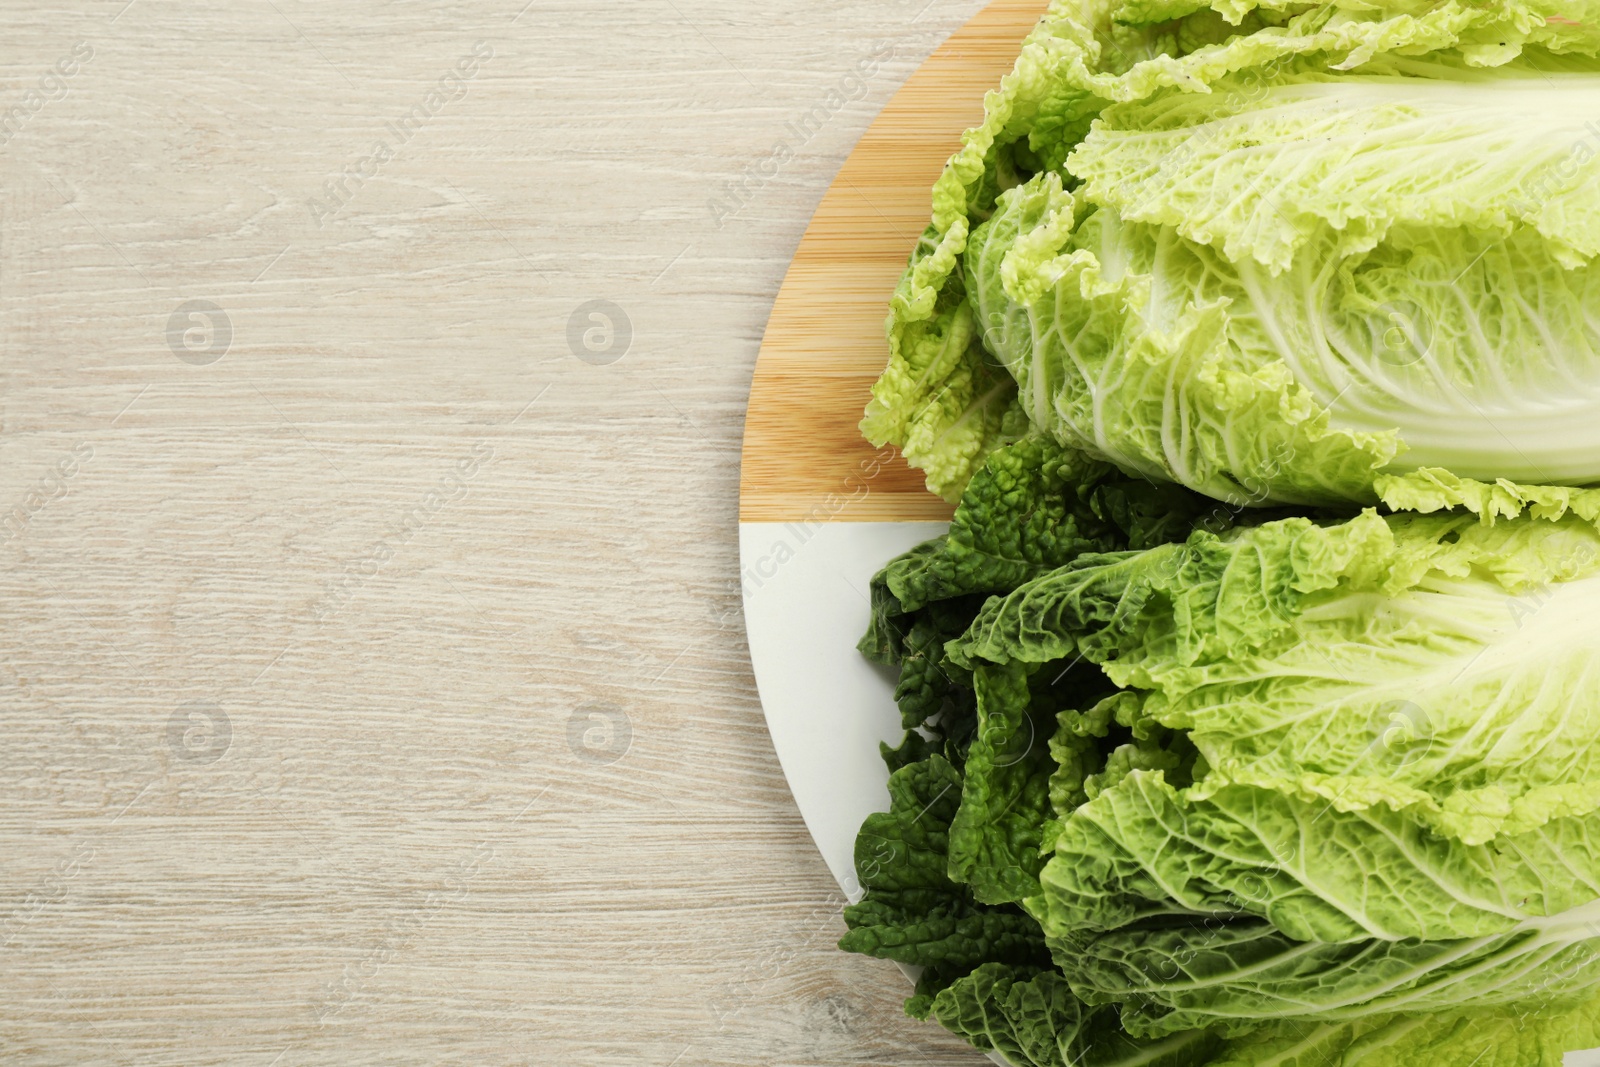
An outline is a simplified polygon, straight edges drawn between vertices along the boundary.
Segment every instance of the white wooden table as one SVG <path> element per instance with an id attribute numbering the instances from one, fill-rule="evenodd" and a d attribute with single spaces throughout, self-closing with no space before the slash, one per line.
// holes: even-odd
<path id="1" fill-rule="evenodd" d="M 979 0 L 754 5 L 715 0 L 606 4 L 115 0 L 48 5 L 0 2 L 0 554 L 0 1061 L 11 1064 L 961 1065 L 985 1062 L 939 1029 L 901 1017 L 902 980 L 891 966 L 837 953 L 839 898 L 792 805 L 755 700 L 740 617 L 736 528 L 739 440 L 751 369 L 768 308 L 815 201 L 877 107 Z M 857 60 L 878 54 L 875 74 L 853 81 Z"/>

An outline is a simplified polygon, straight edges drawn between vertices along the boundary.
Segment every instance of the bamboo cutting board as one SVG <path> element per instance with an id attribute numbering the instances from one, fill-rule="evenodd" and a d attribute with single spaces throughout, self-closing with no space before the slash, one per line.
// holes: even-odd
<path id="1" fill-rule="evenodd" d="M 866 495 L 845 485 L 877 453 L 856 431 L 872 385 L 888 358 L 884 327 L 889 297 L 930 214 L 930 189 L 966 129 L 982 120 L 983 97 L 1012 67 L 1023 39 L 1044 11 L 1044 0 L 996 0 L 944 43 L 898 91 L 859 142 L 821 202 L 799 246 L 771 313 L 753 378 L 743 445 L 740 499 L 741 522 L 948 520 L 953 509 L 924 488 L 923 476 L 896 456 L 871 482 Z"/>

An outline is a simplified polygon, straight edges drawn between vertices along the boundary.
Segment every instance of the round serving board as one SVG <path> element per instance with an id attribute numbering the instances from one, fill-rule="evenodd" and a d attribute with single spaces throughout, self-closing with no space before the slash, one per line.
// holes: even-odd
<path id="1" fill-rule="evenodd" d="M 952 507 L 925 489 L 922 475 L 891 450 L 873 449 L 856 427 L 888 355 L 884 329 L 889 298 L 930 215 L 930 189 L 966 129 L 981 121 L 984 94 L 1011 70 L 1023 39 L 1045 10 L 1047 0 L 995 0 L 935 51 L 894 96 L 858 143 L 818 207 L 776 298 L 754 372 L 743 445 L 740 498 L 741 581 L 753 668 L 774 745 L 806 825 L 841 888 L 853 900 L 860 895 L 852 864 L 854 837 L 866 815 L 888 809 L 887 776 L 877 744 L 902 737 L 890 675 L 867 662 L 854 648 L 869 620 L 869 579 L 890 557 L 946 530 Z M 1600 1067 L 1600 1052 L 1568 1054 L 1566 1067 Z"/>

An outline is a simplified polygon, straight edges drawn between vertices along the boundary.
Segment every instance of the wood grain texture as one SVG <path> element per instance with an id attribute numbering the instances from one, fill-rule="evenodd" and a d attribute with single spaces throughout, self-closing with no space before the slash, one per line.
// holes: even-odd
<path id="1" fill-rule="evenodd" d="M 1044 11 L 1042 0 L 995 0 L 935 51 L 894 96 L 847 159 L 812 218 L 772 309 L 753 378 L 742 456 L 740 516 L 743 521 L 908 521 L 948 519 L 954 509 L 926 490 L 923 476 L 896 454 L 883 463 L 856 428 L 888 353 L 883 331 L 888 299 L 930 214 L 929 190 L 965 130 L 981 121 L 983 96 L 1011 69 L 1022 41 Z M 875 471 L 864 494 L 859 489 L 862 471 Z"/>
<path id="2" fill-rule="evenodd" d="M 0 117 L 20 107 L 0 148 L 0 1063 L 141 1064 L 935 1065 L 984 1063 L 952 1037 L 901 1016 L 902 980 L 893 967 L 836 952 L 838 896 L 789 798 L 755 696 L 740 619 L 736 530 L 740 443 L 757 342 L 807 219 L 874 113 L 980 0 L 751 5 L 725 0 L 652 0 L 638 5 L 262 0 L 207 5 L 148 0 L 40 4 L 0 0 Z M 829 118 L 725 217 L 709 204 L 822 102 Z M 493 48 L 469 80 L 447 76 L 479 41 Z M 850 72 L 886 43 L 890 52 L 858 92 Z M 610 339 L 584 308 L 612 301 Z"/>

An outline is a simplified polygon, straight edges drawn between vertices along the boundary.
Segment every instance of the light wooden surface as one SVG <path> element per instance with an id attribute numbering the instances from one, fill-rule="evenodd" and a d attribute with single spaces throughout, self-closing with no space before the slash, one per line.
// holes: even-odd
<path id="1" fill-rule="evenodd" d="M 898 458 L 882 462 L 856 428 L 887 355 L 884 328 L 887 301 L 929 216 L 929 190 L 965 129 L 981 121 L 983 96 L 1011 69 L 1023 38 L 1044 10 L 1042 0 L 995 0 L 939 48 L 900 89 L 861 139 L 823 199 L 800 244 L 769 319 L 752 383 L 743 450 L 740 514 L 744 521 L 910 521 L 947 519 L 954 509 L 925 489 L 924 476 Z"/>
<path id="2" fill-rule="evenodd" d="M 900 1017 L 901 980 L 891 967 L 836 952 L 838 897 L 791 804 L 757 706 L 740 620 L 736 529 L 741 431 L 758 339 L 797 242 L 823 190 L 878 108 L 979 0 L 771 5 L 685 0 L 637 5 L 259 0 L 217 5 L 145 0 L 43 5 L 4 0 L 0 10 L 0 205 L 0 510 L 0 1063 L 22 1064 L 964 1065 L 984 1062 L 940 1031 Z M 793 122 L 821 106 L 826 120 L 779 165 L 762 167 Z M 875 51 L 884 56 L 859 84 L 849 77 Z"/>

